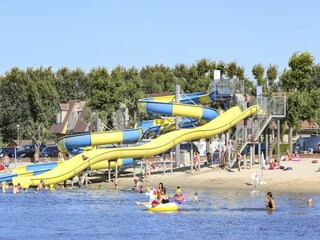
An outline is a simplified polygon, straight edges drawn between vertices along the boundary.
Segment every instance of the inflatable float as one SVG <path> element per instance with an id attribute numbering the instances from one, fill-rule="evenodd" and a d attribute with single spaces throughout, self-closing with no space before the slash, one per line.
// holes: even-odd
<path id="1" fill-rule="evenodd" d="M 158 205 L 153 207 L 152 205 L 146 205 L 146 209 L 149 211 L 157 212 L 170 211 L 177 211 L 178 209 L 178 207 L 176 203 L 166 203 L 162 204 L 158 204 Z"/>
<path id="2" fill-rule="evenodd" d="M 178 207 L 176 203 L 175 202 L 167 203 L 163 203 L 159 204 L 159 203 L 157 200 L 156 190 L 154 188 L 152 189 L 147 188 L 148 190 L 145 195 L 149 197 L 149 202 L 136 202 L 137 205 L 142 205 L 146 207 L 146 210 L 156 212 L 173 211 L 177 211 L 178 209 Z"/>

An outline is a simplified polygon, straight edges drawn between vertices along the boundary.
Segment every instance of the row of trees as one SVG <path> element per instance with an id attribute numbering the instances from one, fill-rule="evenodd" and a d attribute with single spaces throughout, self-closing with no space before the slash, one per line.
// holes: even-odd
<path id="1" fill-rule="evenodd" d="M 235 77 L 244 82 L 246 90 L 250 89 L 254 92 L 254 83 L 245 77 L 245 69 L 234 62 L 228 63 L 211 61 L 207 59 L 202 59 L 191 65 L 179 64 L 172 68 L 162 65 L 146 66 L 139 69 L 134 67 L 126 68 L 119 66 L 110 71 L 105 67 L 94 68 L 88 74 L 80 69 L 71 70 L 65 67 L 53 72 L 52 67 L 44 68 L 28 68 L 24 70 L 17 68 L 12 69 L 0 77 L 0 133 L 5 143 L 17 137 L 17 125 L 20 126 L 21 138 L 31 139 L 41 132 L 48 138 L 50 137 L 48 130 L 55 119 L 55 113 L 58 103 L 65 102 L 71 99 L 86 100 L 90 107 L 90 111 L 97 113 L 107 124 L 112 114 L 119 106 L 120 102 L 127 103 L 132 120 L 137 113 L 137 100 L 151 93 L 174 92 L 176 84 L 179 84 L 185 93 L 208 90 L 210 82 L 213 78 L 213 70 L 219 69 L 224 77 L 231 78 Z M 305 52 L 293 54 L 289 61 L 288 67 L 280 76 L 276 65 L 270 65 L 266 68 L 260 64 L 254 65 L 252 72 L 257 83 L 263 86 L 264 93 L 269 95 L 277 91 L 287 91 L 288 95 L 287 121 L 290 127 L 299 128 L 300 120 L 315 120 L 319 123 L 319 108 L 318 103 L 320 79 L 320 66 L 314 63 L 314 59 L 310 53 Z M 87 121 L 95 121 L 91 117 Z M 138 118 L 144 118 L 141 114 Z"/>

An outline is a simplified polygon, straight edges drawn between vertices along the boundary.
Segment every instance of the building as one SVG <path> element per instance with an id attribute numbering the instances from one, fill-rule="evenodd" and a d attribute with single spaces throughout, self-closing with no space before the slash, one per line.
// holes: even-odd
<path id="1" fill-rule="evenodd" d="M 56 113 L 56 123 L 51 126 L 50 131 L 51 133 L 56 135 L 57 139 L 66 135 L 69 134 L 81 133 L 90 131 L 90 124 L 85 123 L 86 109 L 87 105 L 85 101 L 75 100 L 71 100 L 67 103 L 60 103 L 57 108 Z"/>
<path id="2" fill-rule="evenodd" d="M 87 105 L 85 101 L 71 100 L 67 103 L 59 103 L 56 112 L 56 123 L 51 126 L 50 131 L 53 134 L 55 134 L 57 139 L 66 135 L 80 133 L 89 132 L 93 131 L 95 126 L 89 122 L 87 123 L 86 121 Z M 124 129 L 129 127 L 129 111 L 125 104 L 121 104 L 120 109 L 113 113 L 112 117 L 113 129 Z M 100 124 L 95 128 L 102 131 L 106 128 L 104 123 L 99 122 Z"/>

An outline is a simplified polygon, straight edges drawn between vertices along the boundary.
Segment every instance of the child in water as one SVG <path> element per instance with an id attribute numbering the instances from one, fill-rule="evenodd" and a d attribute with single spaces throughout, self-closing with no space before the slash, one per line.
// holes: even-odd
<path id="1" fill-rule="evenodd" d="M 193 198 L 194 203 L 195 202 L 199 202 L 198 194 L 196 191 Z"/>

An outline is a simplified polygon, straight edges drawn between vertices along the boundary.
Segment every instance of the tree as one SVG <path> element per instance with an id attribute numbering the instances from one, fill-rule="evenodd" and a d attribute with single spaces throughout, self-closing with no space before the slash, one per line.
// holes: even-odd
<path id="1" fill-rule="evenodd" d="M 89 96 L 90 90 L 89 91 L 90 85 L 88 77 L 82 69 L 78 68 L 74 70 L 71 70 L 65 67 L 63 67 L 58 70 L 55 77 L 52 82 L 54 85 L 59 95 L 59 102 L 65 103 L 69 101 L 70 100 L 85 100 L 90 97 Z"/>
<path id="2" fill-rule="evenodd" d="M 266 92 L 267 87 L 265 78 L 264 77 L 264 73 L 265 69 L 264 68 L 261 64 L 258 64 L 253 66 L 252 73 L 258 85 L 261 85 L 263 89 L 263 92 Z"/>
<path id="3" fill-rule="evenodd" d="M 312 72 L 314 58 L 310 53 L 306 52 L 300 53 L 294 53 L 290 59 L 288 63 L 289 69 L 285 69 L 283 74 L 280 77 L 280 85 L 282 89 L 288 92 L 286 121 L 289 127 L 289 149 L 292 149 L 292 145 L 293 131 L 294 128 L 299 129 L 301 120 L 311 120 L 312 113 L 314 110 L 309 107 L 310 101 L 309 92 L 310 94 L 310 87 L 312 80 L 311 74 Z"/>
<path id="4" fill-rule="evenodd" d="M 24 71 L 17 68 L 13 68 L 8 72 L 1 78 L 0 87 L 0 126 L 2 126 L 1 133 L 3 137 L 3 141 L 7 142 L 17 137 L 18 133 L 17 125 L 21 126 L 20 135 L 22 139 L 24 136 L 24 126 L 27 126 L 30 115 L 30 107 L 28 99 L 28 82 Z"/>
<path id="5" fill-rule="evenodd" d="M 271 92 L 272 93 L 276 91 L 275 79 L 276 80 L 278 76 L 278 66 L 276 65 L 269 64 L 266 74 L 267 86 L 267 90 L 269 94 L 267 95 L 271 96 Z"/>
<path id="6" fill-rule="evenodd" d="M 121 67 L 117 67 L 116 69 L 112 70 L 111 75 L 106 68 L 99 67 L 91 70 L 88 76 L 91 84 L 90 89 L 90 95 L 91 97 L 88 104 L 92 111 L 97 113 L 103 120 L 107 125 L 111 123 L 111 118 L 112 114 L 115 110 L 119 108 L 122 98 L 124 87 L 124 82 L 121 76 Z"/>

